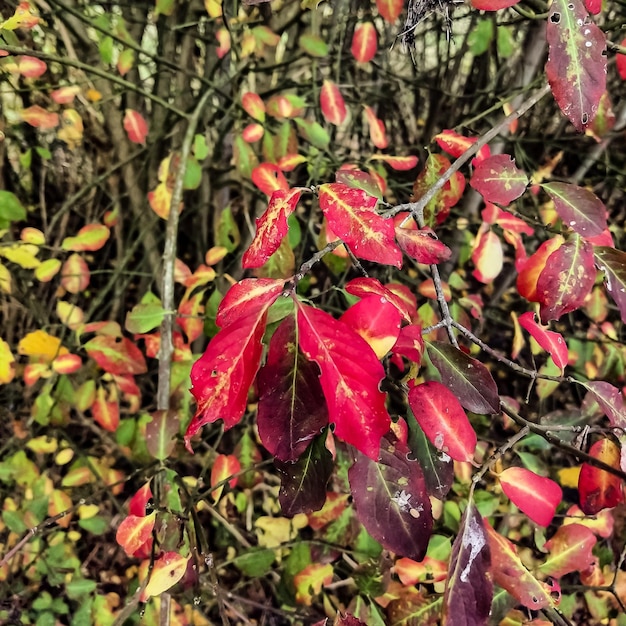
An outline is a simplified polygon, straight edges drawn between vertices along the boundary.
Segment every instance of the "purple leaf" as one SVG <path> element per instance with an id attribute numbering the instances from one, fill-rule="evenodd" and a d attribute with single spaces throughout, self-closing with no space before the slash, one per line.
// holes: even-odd
<path id="1" fill-rule="evenodd" d="M 407 459 L 410 452 L 408 446 L 398 441 L 392 442 L 386 437 L 381 440 L 380 461 L 376 462 L 361 454 L 357 454 L 357 459 L 349 471 L 348 475 L 358 519 L 373 538 L 386 548 L 400 555 L 419 561 L 425 556 L 432 528 L 433 521 L 430 503 L 421 467 L 416 461 Z"/>
<path id="2" fill-rule="evenodd" d="M 591 21 L 581 0 L 554 0 L 549 11 L 546 34 L 549 50 L 549 54 L 546 66 L 546 74 L 556 101 L 562 111 L 572 123 L 578 132 L 582 132 L 595 118 L 601 97 L 606 89 L 607 60 L 606 55 L 606 39 L 604 33 Z"/>
<path id="3" fill-rule="evenodd" d="M 481 626 L 487 624 L 491 608 L 493 593 L 493 585 L 490 573 L 491 561 L 489 543 L 481 517 L 472 502 L 470 501 L 461 521 L 459 532 L 453 544 L 450 565 L 443 603 L 443 626 Z"/>
<path id="4" fill-rule="evenodd" d="M 592 237 L 601 234 L 607 227 L 606 208 L 603 202 L 592 192 L 584 188 L 568 183 L 555 182 L 542 185 L 543 188 L 553 201 L 555 210 L 564 223 L 580 235 L 584 237 Z"/>
<path id="5" fill-rule="evenodd" d="M 617 305 L 620 311 L 622 321 L 626 323 L 626 252 L 617 250 L 610 247 L 596 247 L 594 250 L 595 262 L 596 266 L 599 270 L 604 272 L 604 281 L 606 289 Z"/>
<path id="6" fill-rule="evenodd" d="M 429 357 L 441 375 L 442 383 L 454 393 L 463 407 L 471 412 L 481 414 L 487 414 L 500 413 L 500 403 L 497 386 L 489 370 L 479 361 L 467 355 L 452 345 L 442 342 L 427 343 Z"/>

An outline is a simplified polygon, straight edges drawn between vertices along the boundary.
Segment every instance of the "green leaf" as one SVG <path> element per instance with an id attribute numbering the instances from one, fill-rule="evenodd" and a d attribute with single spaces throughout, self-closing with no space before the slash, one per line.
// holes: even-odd
<path id="1" fill-rule="evenodd" d="M 323 149 L 327 148 L 330 142 L 330 137 L 328 133 L 318 122 L 305 120 L 301 118 L 295 118 L 295 122 L 298 126 L 305 139 L 318 149 Z"/>
<path id="2" fill-rule="evenodd" d="M 112 37 L 106 37 L 99 43 L 99 50 L 101 59 L 103 63 L 107 65 L 111 65 L 113 61 L 113 53 L 114 43 Z"/>
<path id="3" fill-rule="evenodd" d="M 131 311 L 126 314 L 125 327 L 130 333 L 139 334 L 147 333 L 159 327 L 164 317 L 166 312 L 163 308 L 160 303 L 151 303 L 147 304 L 136 304 Z"/>
<path id="4" fill-rule="evenodd" d="M 9 530 L 19 535 L 25 533 L 28 529 L 22 518 L 22 514 L 17 511 L 4 510 L 2 513 L 2 518 Z"/>
<path id="5" fill-rule="evenodd" d="M 107 520 L 98 516 L 96 516 L 91 518 L 78 521 L 79 526 L 88 532 L 95 535 L 101 535 L 110 530 L 110 526 Z"/>
<path id="6" fill-rule="evenodd" d="M 16 221 L 25 220 L 27 216 L 27 212 L 15 194 L 11 192 L 3 190 L 0 190 L 0 220 L 9 222 Z"/>
<path id="7" fill-rule="evenodd" d="M 233 252 L 240 244 L 241 238 L 239 230 L 231 210 L 230 206 L 227 206 L 221 213 L 217 228 L 216 241 L 216 245 L 225 247 L 229 252 Z"/>
<path id="8" fill-rule="evenodd" d="M 468 37 L 468 43 L 470 51 L 473 55 L 478 56 L 484 54 L 489 48 L 490 44 L 493 39 L 493 25 L 491 20 L 484 20 L 479 20 L 479 21 Z"/>
<path id="9" fill-rule="evenodd" d="M 322 58 L 327 56 L 329 51 L 328 46 L 320 37 L 309 33 L 306 33 L 300 37 L 298 42 L 300 47 L 309 55 L 315 57 Z"/>
<path id="10" fill-rule="evenodd" d="M 187 163 L 184 176 L 183 184 L 184 190 L 190 190 L 197 189 L 201 183 L 202 175 L 202 169 L 197 160 L 193 157 L 188 157 Z"/>
<path id="11" fill-rule="evenodd" d="M 198 161 L 202 161 L 208 157 L 209 151 L 205 136 L 201 134 L 196 134 L 194 137 L 193 152 L 195 157 Z"/>
<path id="12" fill-rule="evenodd" d="M 92 593 L 97 587 L 96 581 L 82 578 L 75 578 L 66 584 L 66 591 L 69 598 L 74 600 L 79 599 L 83 596 Z"/>
<path id="13" fill-rule="evenodd" d="M 261 549 L 248 552 L 237 557 L 233 560 L 233 564 L 245 575 L 254 578 L 259 578 L 267 575 L 272 569 L 272 565 L 275 559 L 275 555 L 274 550 L 268 549 Z"/>

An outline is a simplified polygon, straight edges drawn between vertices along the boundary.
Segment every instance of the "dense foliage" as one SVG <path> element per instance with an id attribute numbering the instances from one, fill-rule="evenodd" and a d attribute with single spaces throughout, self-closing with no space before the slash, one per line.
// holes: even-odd
<path id="1" fill-rule="evenodd" d="M 0 622 L 12 624 L 326 624 L 626 624 L 626 539 L 624 534 L 626 249 L 624 230 L 626 40 L 619 44 L 623 6 L 613 0 L 474 0 L 468 4 L 426 0 L 224 2 L 220 0 L 111 3 L 76 0 L 7 1 L 0 10 L 0 425 Z"/>

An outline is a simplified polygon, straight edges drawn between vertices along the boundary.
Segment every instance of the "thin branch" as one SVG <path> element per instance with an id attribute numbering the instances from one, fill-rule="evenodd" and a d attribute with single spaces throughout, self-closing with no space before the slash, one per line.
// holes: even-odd
<path id="1" fill-rule="evenodd" d="M 163 257 L 162 306 L 166 312 L 162 321 L 160 331 L 160 341 L 157 396 L 157 410 L 170 410 L 170 381 L 173 346 L 172 336 L 175 314 L 174 286 L 175 262 L 176 258 L 179 217 L 179 207 L 182 200 L 185 170 L 202 112 L 212 94 L 212 90 L 207 90 L 201 97 L 190 118 L 180 151 L 180 163 L 173 186 L 165 238 Z"/>

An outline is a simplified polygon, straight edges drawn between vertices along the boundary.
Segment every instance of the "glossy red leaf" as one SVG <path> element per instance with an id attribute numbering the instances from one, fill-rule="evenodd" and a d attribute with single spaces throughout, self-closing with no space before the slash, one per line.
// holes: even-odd
<path id="1" fill-rule="evenodd" d="M 508 153 L 491 156 L 477 164 L 470 182 L 471 186 L 482 195 L 486 201 L 504 205 L 508 205 L 524 193 L 529 181 L 524 171 L 517 168 L 513 159 Z"/>
<path id="2" fill-rule="evenodd" d="M 324 79 L 320 94 L 320 105 L 323 116 L 330 123 L 339 126 L 345 121 L 347 114 L 345 102 L 340 90 L 338 86 L 332 81 Z"/>
<path id="3" fill-rule="evenodd" d="M 619 477 L 587 463 L 583 463 L 580 471 L 578 484 L 580 507 L 585 514 L 594 515 L 606 508 L 611 508 L 624 501 L 622 481 Z M 595 442 L 589 450 L 589 454 L 593 457 L 616 469 L 620 469 L 620 449 L 611 439 L 606 438 Z"/>
<path id="4" fill-rule="evenodd" d="M 581 236 L 588 237 L 600 235 L 607 227 L 607 210 L 603 202 L 592 192 L 584 188 L 568 183 L 554 182 L 540 186 L 546 191 L 553 201 L 555 210 L 564 223 Z"/>
<path id="5" fill-rule="evenodd" d="M 626 323 L 626 252 L 615 249 L 611 247 L 602 246 L 594 247 L 594 255 L 596 267 L 604 273 L 604 284 L 607 291 L 616 303 L 621 315 L 622 322 Z"/>
<path id="6" fill-rule="evenodd" d="M 546 323 L 553 318 L 557 320 L 562 316 L 581 307 L 594 284 L 596 275 L 594 260 L 593 246 L 577 234 L 572 239 L 563 244 L 550 255 L 537 281 L 537 298 L 540 303 L 540 312 L 542 323 Z"/>
<path id="7" fill-rule="evenodd" d="M 456 204 L 462 196 L 465 188 L 465 178 L 462 173 L 456 171 L 444 186 L 424 208 L 424 217 L 426 225 L 431 227 L 444 221 L 448 215 L 450 208 Z M 451 166 L 449 159 L 442 155 L 430 154 L 426 161 L 424 169 L 418 176 L 414 184 L 412 201 L 416 201 L 426 194 L 437 181 Z"/>
<path id="8" fill-rule="evenodd" d="M 509 467 L 499 474 L 499 478 L 502 489 L 509 499 L 534 522 L 542 526 L 547 526 L 551 523 L 556 510 L 562 499 L 562 491 L 558 484 L 550 479 L 536 474 L 522 467 Z"/>
<path id="9" fill-rule="evenodd" d="M 427 344 L 429 356 L 433 364 L 440 373 L 442 382 L 459 400 L 462 406 L 474 413 L 485 414 L 500 413 L 500 401 L 497 386 L 491 374 L 485 365 L 448 343 L 434 341 Z"/>
<path id="10" fill-rule="evenodd" d="M 351 45 L 351 52 L 355 60 L 361 63 L 367 63 L 374 57 L 377 51 L 377 32 L 372 22 L 359 22 L 355 28 Z"/>
<path id="11" fill-rule="evenodd" d="M 580 524 L 574 523 L 561 526 L 550 540 L 545 543 L 544 548 L 549 551 L 549 556 L 538 569 L 544 575 L 559 578 L 571 572 L 587 570 L 597 562 L 592 550 L 598 541 L 593 532 L 588 528 Z"/>
<path id="12" fill-rule="evenodd" d="M 376 5 L 380 14 L 385 20 L 391 24 L 395 23 L 402 11 L 404 6 L 403 0 L 376 0 Z"/>
<path id="13" fill-rule="evenodd" d="M 375 212 L 377 200 L 362 191 L 340 183 L 323 184 L 318 189 L 320 207 L 328 220 L 331 230 L 348 245 L 355 256 L 368 260 L 400 267 L 402 266 L 402 254 L 394 240 L 394 228 L 393 221 L 382 217 Z"/>
<path id="14" fill-rule="evenodd" d="M 349 308 L 341 317 L 340 321 L 351 327 L 356 332 L 368 343 L 378 358 L 382 359 L 391 349 L 395 344 L 400 332 L 401 320 L 401 315 L 397 308 L 388 300 L 384 297 L 370 296 L 362 299 Z"/>
<path id="15" fill-rule="evenodd" d="M 446 129 L 434 137 L 434 139 L 440 147 L 453 157 L 458 158 L 478 141 L 478 137 L 466 137 L 450 129 Z M 485 144 L 472 159 L 472 165 L 476 166 L 481 162 L 488 158 L 491 154 L 489 146 Z"/>
<path id="16" fill-rule="evenodd" d="M 419 230 L 415 229 L 396 226 L 395 231 L 397 242 L 405 253 L 414 259 L 419 263 L 428 264 L 437 264 L 448 260 L 451 256 L 451 250 L 442 242 L 438 239 L 430 229 Z"/>
<path id="17" fill-rule="evenodd" d="M 283 515 L 287 517 L 292 517 L 300 513 L 310 514 L 321 509 L 324 505 L 327 495 L 326 486 L 332 474 L 334 467 L 333 457 L 325 445 L 325 434 L 314 439 L 296 462 L 286 462 L 275 459 L 274 463 L 281 480 L 279 495 L 279 501 Z"/>
<path id="18" fill-rule="evenodd" d="M 581 132 L 594 120 L 600 99 L 606 88 L 607 59 L 606 54 L 606 38 L 602 30 L 591 21 L 582 0 L 555 0 L 551 5 L 548 17 L 546 34 L 549 53 L 546 65 L 546 74 L 556 101 L 562 111 L 572 123 L 577 131 Z"/>
<path id="19" fill-rule="evenodd" d="M 401 314 L 405 321 L 410 322 L 412 317 L 412 311 L 405 301 L 396 293 L 395 293 L 387 286 L 382 285 L 377 279 L 369 277 L 362 277 L 351 280 L 347 283 L 345 288 L 348 293 L 361 298 L 365 298 L 371 296 L 379 296 L 387 300 L 396 307 Z"/>
<path id="20" fill-rule="evenodd" d="M 116 337 L 108 335 L 99 335 L 88 341 L 84 346 L 87 353 L 103 370 L 115 375 L 124 374 L 144 374 L 147 370 L 146 362 L 140 349 L 129 339 L 125 337 Z"/>
<path id="21" fill-rule="evenodd" d="M 370 157 L 370 161 L 382 161 L 388 165 L 394 170 L 399 171 L 407 171 L 416 167 L 418 163 L 418 158 L 415 156 L 397 156 L 381 154 L 375 154 Z"/>
<path id="22" fill-rule="evenodd" d="M 270 163 L 262 163 L 252 170 L 251 175 L 252 182 L 256 185 L 258 189 L 270 197 L 273 192 L 280 190 L 286 191 L 290 188 L 287 180 L 278 166 Z"/>
<path id="23" fill-rule="evenodd" d="M 461 519 L 460 527 L 452 548 L 449 571 L 443 602 L 443 626 L 455 626 L 460 623 L 459 616 L 463 616 L 462 620 L 463 626 L 481 626 L 487 623 L 490 614 L 493 595 L 493 583 L 490 570 L 491 558 L 489 543 L 482 519 L 471 499 Z"/>
<path id="24" fill-rule="evenodd" d="M 365 115 L 369 129 L 370 139 L 375 147 L 379 149 L 383 149 L 387 148 L 389 142 L 386 133 L 384 122 L 378 118 L 372 108 L 365 104 L 364 106 Z"/>
<path id="25" fill-rule="evenodd" d="M 265 104 L 258 94 L 251 92 L 247 92 L 242 95 L 241 102 L 244 110 L 253 118 L 261 123 L 265 121 Z"/>
<path id="26" fill-rule="evenodd" d="M 224 328 L 259 310 L 264 310 L 273 303 L 276 298 L 283 290 L 284 282 L 280 280 L 267 278 L 252 278 L 242 280 L 231 287 L 220 303 L 216 316 L 216 322 L 217 326 Z"/>
<path id="27" fill-rule="evenodd" d="M 280 294 L 278 281 L 266 281 L 264 289 L 255 279 L 248 279 L 230 289 L 236 293 L 231 298 L 225 297 L 218 313 L 218 326 L 221 312 L 223 328 L 213 338 L 204 354 L 193 365 L 191 371 L 192 393 L 197 401 L 197 409 L 185 435 L 185 446 L 191 451 L 191 439 L 204 424 L 223 419 L 226 430 L 239 422 L 246 408 L 248 392 L 259 368 L 262 352 L 262 338 L 265 330 L 267 310 Z M 245 306 L 250 301 L 253 306 Z"/>
<path id="28" fill-rule="evenodd" d="M 391 420 L 385 406 L 386 394 L 380 391 L 379 386 L 385 375 L 384 369 L 369 345 L 350 327 L 321 310 L 298 303 L 298 338 L 300 347 L 307 358 L 316 362 L 321 370 L 320 381 L 328 407 L 329 421 L 335 425 L 335 435 L 373 459 L 378 458 L 381 437 L 388 432 Z"/>
<path id="29" fill-rule="evenodd" d="M 422 328 L 418 325 L 411 324 L 402 327 L 397 340 L 392 349 L 395 354 L 400 355 L 417 364 L 421 364 L 424 351 L 424 341 L 422 335 Z"/>
<path id="30" fill-rule="evenodd" d="M 535 322 L 535 314 L 532 312 L 527 312 L 519 316 L 518 320 L 520 325 L 536 340 L 540 347 L 551 355 L 554 362 L 562 371 L 568 363 L 568 347 L 562 335 L 556 332 L 547 330 Z"/>
<path id="31" fill-rule="evenodd" d="M 437 381 L 431 381 L 414 386 L 410 389 L 408 395 L 408 402 L 418 423 L 434 446 L 455 460 L 468 462 L 472 461 L 477 442 L 477 437 L 457 397 L 445 386 Z"/>
<path id="32" fill-rule="evenodd" d="M 495 531 L 484 518 L 484 526 L 489 542 L 491 554 L 491 568 L 494 583 L 506 590 L 520 603 L 524 606 L 535 611 L 545 608 L 554 607 L 558 600 L 559 591 L 558 587 L 552 587 L 536 579 L 523 564 L 518 555 L 515 546 L 507 539 Z"/>
<path id="33" fill-rule="evenodd" d="M 360 454 L 348 473 L 353 500 L 358 518 L 370 535 L 385 547 L 399 555 L 420 561 L 425 555 L 433 524 L 430 501 L 426 489 L 422 469 L 417 461 L 409 460 L 410 451 L 406 444 L 396 441 L 392 442 L 384 438 L 380 450 L 379 462 Z"/>
<path id="34" fill-rule="evenodd" d="M 564 238 L 558 235 L 541 244 L 537 251 L 525 260 L 520 268 L 517 280 L 517 289 L 520 294 L 529 301 L 534 302 L 539 301 L 537 290 L 537 285 L 538 279 L 544 268 L 550 255 L 564 243 Z"/>
<path id="35" fill-rule="evenodd" d="M 471 0 L 471 4 L 474 8 L 478 10 L 491 11 L 495 11 L 510 7 L 516 5 L 520 0 Z"/>
<path id="36" fill-rule="evenodd" d="M 287 218 L 296 210 L 302 191 L 299 187 L 293 189 L 273 191 L 267 209 L 261 217 L 256 220 L 256 232 L 253 240 L 248 249 L 243 256 L 241 265 L 245 268 L 253 268 L 262 266 L 279 247 L 288 230 Z"/>
<path id="37" fill-rule="evenodd" d="M 295 462 L 304 452 L 315 436 L 319 434 L 328 423 L 328 411 L 319 379 L 319 369 L 316 364 L 306 359 L 297 347 L 294 315 L 290 315 L 282 322 L 274 333 L 270 342 L 267 362 L 258 373 L 257 382 L 259 398 L 257 422 L 260 439 L 265 448 L 280 461 Z"/>
<path id="38" fill-rule="evenodd" d="M 139 144 L 145 144 L 148 133 L 148 127 L 147 123 L 141 114 L 131 109 L 126 109 L 123 124 L 124 130 L 125 130 L 130 141 Z"/>

